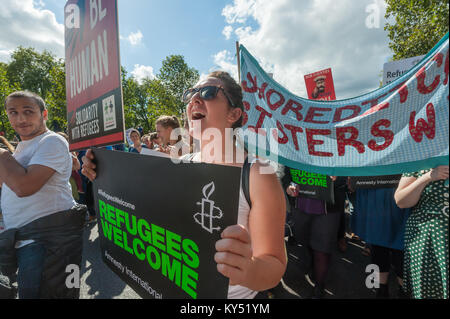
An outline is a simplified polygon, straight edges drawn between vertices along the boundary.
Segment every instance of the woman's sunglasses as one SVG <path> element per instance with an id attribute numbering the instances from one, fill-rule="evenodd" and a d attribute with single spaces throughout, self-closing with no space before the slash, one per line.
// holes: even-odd
<path id="1" fill-rule="evenodd" d="M 232 107 L 236 107 L 235 106 L 231 99 L 224 89 L 222 87 L 214 86 L 204 86 L 206 87 L 196 88 L 192 88 L 185 91 L 183 95 L 182 100 L 185 104 L 189 103 L 192 98 L 195 94 L 195 93 L 199 92 L 200 98 L 207 101 L 214 99 L 217 95 L 220 89 L 221 90 L 222 90 L 225 96 Z"/>

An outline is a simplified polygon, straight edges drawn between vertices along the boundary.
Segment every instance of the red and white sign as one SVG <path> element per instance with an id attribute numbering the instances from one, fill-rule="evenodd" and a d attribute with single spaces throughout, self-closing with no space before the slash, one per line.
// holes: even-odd
<path id="1" fill-rule="evenodd" d="M 66 89 L 68 132 L 70 144 L 70 150 L 77 150 L 89 147 L 115 144 L 124 142 L 124 122 L 120 66 L 117 0 L 68 0 L 65 7 L 65 43 L 66 65 Z"/>
<path id="2" fill-rule="evenodd" d="M 327 101 L 336 100 L 334 85 L 331 68 L 323 70 L 310 74 L 304 76 L 306 86 L 309 99 Z"/>

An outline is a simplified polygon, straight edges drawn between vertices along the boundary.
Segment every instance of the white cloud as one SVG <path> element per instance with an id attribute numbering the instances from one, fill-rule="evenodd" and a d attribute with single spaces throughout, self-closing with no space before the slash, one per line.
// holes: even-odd
<path id="1" fill-rule="evenodd" d="M 140 65 L 135 63 L 133 71 L 131 71 L 132 76 L 138 81 L 138 83 L 142 84 L 142 83 L 145 78 L 154 79 L 155 77 L 153 67 L 149 66 Z"/>
<path id="2" fill-rule="evenodd" d="M 233 31 L 233 27 L 230 25 L 226 25 L 222 32 L 222 33 L 225 37 L 228 41 L 229 40 Z"/>
<path id="3" fill-rule="evenodd" d="M 143 35 L 141 31 L 139 30 L 136 32 L 132 32 L 126 37 L 120 36 L 120 39 L 124 40 L 130 43 L 132 46 L 136 46 L 142 43 Z"/>
<path id="4" fill-rule="evenodd" d="M 388 47 L 388 38 L 384 28 L 385 3 L 381 0 L 312 0 L 308 1 L 288 0 L 234 0 L 232 4 L 226 6 L 222 12 L 226 23 L 232 26 L 239 42 L 245 46 L 267 72 L 273 72 L 275 80 L 295 94 L 305 97 L 306 93 L 303 75 L 331 67 L 338 99 L 348 98 L 366 93 L 378 87 L 383 64 L 392 53 Z M 365 25 L 369 15 L 373 10 L 366 11 L 368 7 L 373 9 L 374 5 L 379 6 L 379 28 L 369 28 Z M 236 59 L 232 59 L 221 51 L 215 56 L 217 66 L 232 69 L 231 64 L 236 64 Z"/>
<path id="5" fill-rule="evenodd" d="M 10 53 L 16 49 L 20 45 L 26 47 L 32 47 L 39 51 L 48 50 L 59 58 L 64 58 L 64 26 L 56 21 L 55 14 L 49 10 L 43 9 L 43 2 L 30 0 L 2 0 L 0 15 L 0 61 L 7 61 Z"/>
<path id="6" fill-rule="evenodd" d="M 233 5 L 228 5 L 223 9 L 222 13 L 226 18 L 226 22 L 230 24 L 235 23 L 245 23 L 246 19 L 254 13 L 255 7 L 257 0 L 234 0 Z"/>
<path id="7" fill-rule="evenodd" d="M 214 63 L 216 66 L 216 68 L 213 68 L 209 71 L 212 71 L 216 69 L 228 72 L 235 80 L 238 80 L 238 73 L 237 66 L 235 62 L 235 55 L 226 50 L 224 50 L 214 55 Z"/>

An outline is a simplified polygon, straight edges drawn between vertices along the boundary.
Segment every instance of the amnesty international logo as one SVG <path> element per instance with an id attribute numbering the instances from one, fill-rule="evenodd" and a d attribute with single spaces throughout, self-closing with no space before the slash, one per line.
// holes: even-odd
<path id="1" fill-rule="evenodd" d="M 196 202 L 201 208 L 201 212 L 197 212 L 193 217 L 194 217 L 195 222 L 202 226 L 202 228 L 206 230 L 211 233 L 214 231 L 219 231 L 221 227 L 214 227 L 213 221 L 216 219 L 221 219 L 223 215 L 222 210 L 218 207 L 214 206 L 215 202 L 209 199 L 215 190 L 214 182 L 211 182 L 203 187 L 203 190 L 202 190 L 204 198 L 202 198 L 201 202 Z"/>

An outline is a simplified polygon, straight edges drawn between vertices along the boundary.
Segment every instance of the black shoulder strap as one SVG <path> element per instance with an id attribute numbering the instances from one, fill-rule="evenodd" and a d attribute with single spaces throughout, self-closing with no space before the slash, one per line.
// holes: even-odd
<path id="1" fill-rule="evenodd" d="M 251 164 L 249 163 L 248 158 L 248 156 L 245 160 L 242 170 L 241 183 L 242 181 L 242 187 L 245 197 L 246 200 L 249 205 L 250 209 L 251 207 L 251 203 L 249 189 L 249 180 Z"/>

